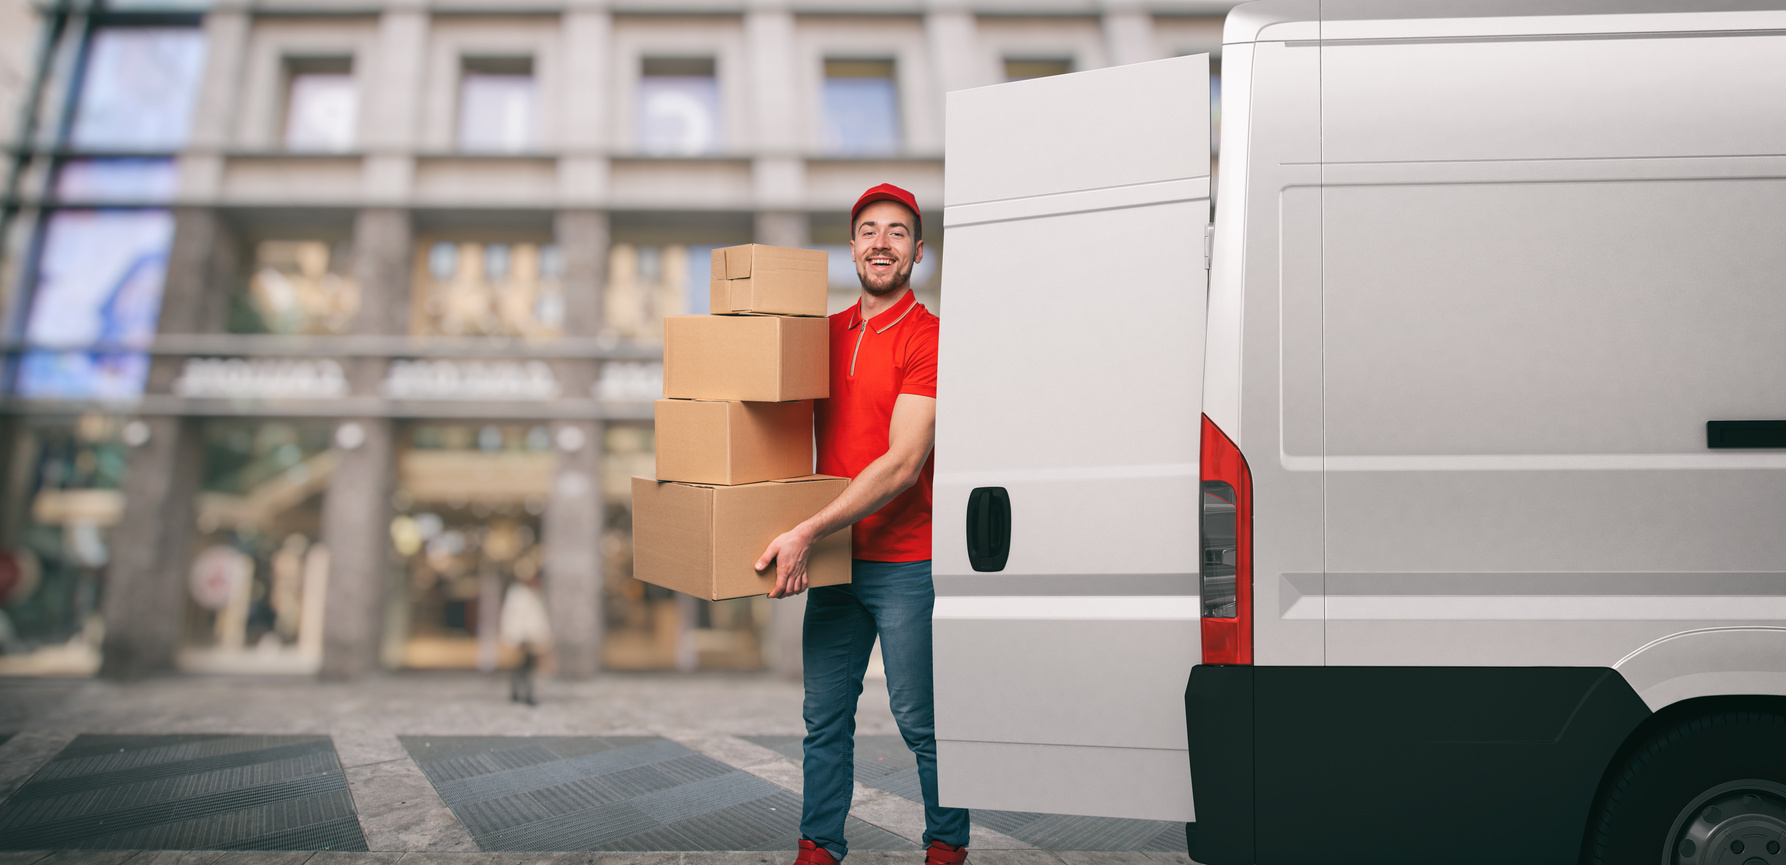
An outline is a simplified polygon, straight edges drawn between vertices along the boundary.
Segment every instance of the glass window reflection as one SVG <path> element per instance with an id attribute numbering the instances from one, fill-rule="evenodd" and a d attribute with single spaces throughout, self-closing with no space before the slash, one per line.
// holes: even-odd
<path id="1" fill-rule="evenodd" d="M 536 147 L 536 90 L 530 60 L 492 61 L 468 63 L 461 80 L 458 125 L 458 145 L 462 151 L 481 153 L 525 153 Z"/>
<path id="2" fill-rule="evenodd" d="M 639 86 L 639 147 L 646 153 L 668 155 L 696 155 L 712 153 L 720 149 L 720 116 L 718 84 L 713 59 L 653 59 L 644 60 Z"/>
<path id="3" fill-rule="evenodd" d="M 825 62 L 825 77 L 823 93 L 823 145 L 827 152 L 843 154 L 872 154 L 898 152 L 902 141 L 893 61 L 830 60 Z"/>
<path id="4" fill-rule="evenodd" d="M 17 391 L 27 397 L 106 399 L 140 396 L 148 369 L 148 355 L 127 348 L 146 347 L 155 335 L 174 224 L 171 214 L 161 210 L 111 211 L 63 210 L 50 216 L 26 331 L 26 341 L 37 345 L 79 347 L 101 345 L 111 351 L 29 351 L 22 358 Z"/>
<path id="5" fill-rule="evenodd" d="M 292 75 L 288 100 L 284 146 L 289 150 L 301 152 L 342 152 L 350 150 L 354 144 L 358 103 L 356 82 L 351 72 L 297 72 Z"/>
<path id="6" fill-rule="evenodd" d="M 230 332 L 262 334 L 336 334 L 348 332 L 360 303 L 360 288 L 351 273 L 352 256 L 350 243 L 312 240 L 270 240 L 257 243 L 254 250 L 254 269 L 244 292 L 238 295 L 231 309 Z"/>
<path id="7" fill-rule="evenodd" d="M 412 333 L 422 335 L 551 338 L 562 334 L 564 313 L 562 278 L 562 257 L 554 245 L 535 243 L 492 243 L 449 241 L 430 241 L 417 245 L 416 286 L 412 294 Z"/>
<path id="8" fill-rule="evenodd" d="M 77 148 L 91 150 L 174 150 L 186 144 L 207 46 L 202 31 L 195 28 L 134 27 L 101 29 L 92 38 L 71 133 L 71 143 Z"/>

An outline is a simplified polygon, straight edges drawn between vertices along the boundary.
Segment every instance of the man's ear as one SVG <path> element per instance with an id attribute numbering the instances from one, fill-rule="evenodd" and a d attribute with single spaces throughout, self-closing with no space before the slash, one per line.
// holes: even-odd
<path id="1" fill-rule="evenodd" d="M 924 240 L 916 240 L 914 247 L 914 253 L 913 264 L 921 263 L 923 257 L 924 247 Z"/>

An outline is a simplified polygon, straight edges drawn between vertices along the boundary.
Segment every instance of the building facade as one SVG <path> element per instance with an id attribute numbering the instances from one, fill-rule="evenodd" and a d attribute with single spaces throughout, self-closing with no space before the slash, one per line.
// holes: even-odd
<path id="1" fill-rule="evenodd" d="M 42 57 L 23 60 L 3 228 L 4 388 L 0 437 L 0 672 L 282 671 L 348 677 L 379 668 L 490 668 L 509 660 L 493 625 L 506 584 L 520 574 L 543 573 L 563 675 L 588 676 L 602 669 L 797 669 L 800 601 L 698 602 L 630 579 L 629 476 L 652 473 L 652 402 L 661 388 L 662 316 L 706 311 L 706 257 L 713 247 L 749 242 L 830 249 L 834 312 L 856 293 L 847 253 L 847 208 L 865 187 L 889 181 L 913 190 L 931 215 L 927 257 L 913 281 L 923 302 L 942 307 L 942 115 L 946 90 L 1219 49 L 1224 0 L 905 0 L 880 4 L 759 0 L 86 0 L 43 7 L 37 22 Z"/>

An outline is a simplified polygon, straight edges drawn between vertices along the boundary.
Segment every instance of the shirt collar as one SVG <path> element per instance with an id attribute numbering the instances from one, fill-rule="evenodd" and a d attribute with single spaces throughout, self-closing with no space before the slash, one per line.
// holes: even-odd
<path id="1" fill-rule="evenodd" d="M 878 335 L 898 323 L 917 305 L 915 295 L 908 286 L 902 298 L 891 307 L 868 319 L 868 323 Z M 853 329 L 862 323 L 861 312 L 861 299 L 852 309 L 848 329 Z"/>

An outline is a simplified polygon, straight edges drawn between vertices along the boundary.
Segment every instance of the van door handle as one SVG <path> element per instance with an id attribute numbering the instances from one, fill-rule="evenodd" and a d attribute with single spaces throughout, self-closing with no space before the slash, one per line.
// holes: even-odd
<path id="1" fill-rule="evenodd" d="M 1707 448 L 1712 449 L 1763 448 L 1786 448 L 1786 420 L 1713 420 L 1707 422 Z"/>
<path id="2" fill-rule="evenodd" d="M 1007 489 L 1000 487 L 980 487 L 970 493 L 967 511 L 967 550 L 972 568 L 976 571 L 1002 571 L 1008 559 L 1011 524 L 1010 504 Z"/>

